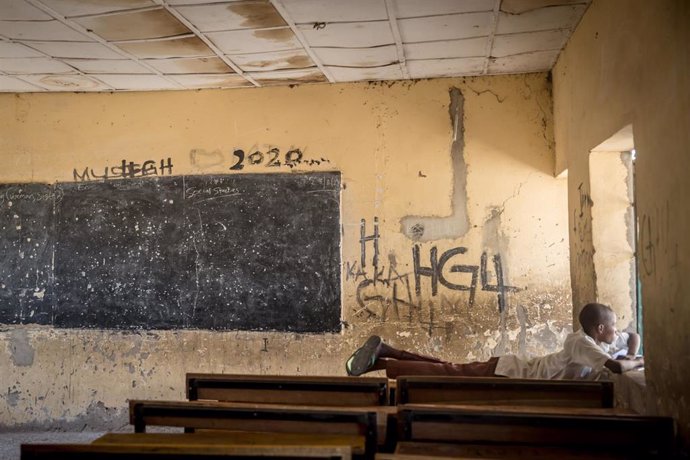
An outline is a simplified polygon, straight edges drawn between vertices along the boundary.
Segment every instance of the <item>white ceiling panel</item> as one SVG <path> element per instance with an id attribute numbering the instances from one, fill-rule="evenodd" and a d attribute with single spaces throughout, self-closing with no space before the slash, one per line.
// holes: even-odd
<path id="1" fill-rule="evenodd" d="M 500 10 L 511 14 L 520 14 L 532 10 L 548 7 L 571 4 L 587 4 L 589 0 L 502 0 Z"/>
<path id="2" fill-rule="evenodd" d="M 181 38 L 139 42 L 123 43 L 118 43 L 117 46 L 127 52 L 139 58 L 163 58 L 186 57 L 195 57 L 212 56 L 213 52 L 203 41 L 196 37 Z"/>
<path id="3" fill-rule="evenodd" d="M 412 79 L 413 78 L 425 78 L 442 77 L 462 75 L 479 75 L 483 69 L 485 58 L 459 58 L 455 59 L 421 60 L 407 61 L 406 65 Z"/>
<path id="4" fill-rule="evenodd" d="M 75 73 L 74 69 L 60 61 L 45 57 L 35 58 L 4 58 L 0 59 L 0 71 L 10 74 L 45 74 L 52 73 L 56 74 Z"/>
<path id="5" fill-rule="evenodd" d="M 431 59 L 458 58 L 483 56 L 486 51 L 488 37 L 480 37 L 476 38 L 435 42 L 413 43 L 403 45 L 405 55 L 408 60 Z"/>
<path id="6" fill-rule="evenodd" d="M 315 83 L 320 83 L 328 81 L 321 71 L 317 69 L 295 69 L 291 70 L 286 70 L 263 72 L 253 72 L 248 74 L 253 78 L 264 86 L 275 85 L 283 85 L 285 81 L 292 82 L 288 84 Z"/>
<path id="7" fill-rule="evenodd" d="M 144 62 L 164 74 L 225 74 L 234 72 L 224 61 L 216 57 L 208 57 L 204 58 L 189 58 L 163 59 L 145 60 Z"/>
<path id="8" fill-rule="evenodd" d="M 488 11 L 492 11 L 496 0 L 394 0 L 395 6 L 395 14 L 397 18 L 407 18 L 429 16 L 463 13 Z"/>
<path id="9" fill-rule="evenodd" d="M 511 55 L 535 51 L 552 50 L 560 50 L 564 45 L 569 35 L 567 30 L 552 30 L 546 31 L 495 36 L 491 55 L 495 57 L 503 57 Z"/>
<path id="10" fill-rule="evenodd" d="M 499 15 L 496 32 L 498 34 L 505 34 L 557 29 L 569 29 L 575 26 L 586 9 L 586 5 L 573 5 L 571 6 L 559 6 L 527 11 L 521 14 L 509 14 L 502 11 Z"/>
<path id="11" fill-rule="evenodd" d="M 375 22 L 333 23 L 329 23 L 323 28 L 316 29 L 309 25 L 300 25 L 299 28 L 308 43 L 311 47 L 340 47 L 361 48 L 394 44 L 395 40 L 391 31 L 390 23 L 387 21 L 377 21 Z"/>
<path id="12" fill-rule="evenodd" d="M 172 6 L 183 5 L 199 5 L 204 4 L 225 3 L 229 3 L 243 0 L 168 0 L 165 2 Z"/>
<path id="13" fill-rule="evenodd" d="M 18 20 L 27 21 L 33 21 L 52 20 L 53 18 L 39 9 L 22 0 L 2 0 L 0 3 L 0 20 L 9 20 L 14 21 Z"/>
<path id="14" fill-rule="evenodd" d="M 93 15 L 125 10 L 155 6 L 156 4 L 151 0 L 40 0 L 46 5 L 53 9 L 62 15 L 68 17 L 87 15 Z"/>
<path id="15" fill-rule="evenodd" d="M 34 92 L 43 91 L 43 88 L 36 86 L 21 80 L 13 77 L 0 75 L 0 89 L 5 92 Z"/>
<path id="16" fill-rule="evenodd" d="M 105 39 L 111 41 L 139 40 L 143 39 L 171 37 L 190 33 L 189 29 L 170 13 L 163 9 L 131 12 L 101 16 L 87 17 L 74 19 L 75 22 Z"/>
<path id="17" fill-rule="evenodd" d="M 154 72 L 132 60 L 112 60 L 76 59 L 65 59 L 64 62 L 76 68 L 84 73 L 91 74 L 150 74 Z"/>
<path id="18" fill-rule="evenodd" d="M 232 88 L 253 86 L 251 83 L 241 76 L 236 74 L 224 74 L 226 75 L 217 74 L 209 75 L 198 74 L 194 75 L 178 75 L 170 76 L 171 79 L 188 88 Z"/>
<path id="19" fill-rule="evenodd" d="M 30 46 L 50 56 L 62 58 L 83 58 L 106 59 L 122 59 L 122 55 L 99 43 L 93 42 L 31 42 Z"/>
<path id="20" fill-rule="evenodd" d="M 558 55 L 559 50 L 543 51 L 528 53 L 493 59 L 489 62 L 488 74 L 511 73 L 521 73 L 543 71 L 550 70 Z"/>
<path id="21" fill-rule="evenodd" d="M 493 13 L 483 12 L 479 13 L 469 13 L 408 19 L 402 19 L 398 21 L 401 35 L 403 43 L 426 42 L 431 41 L 459 39 L 486 36 L 490 33 L 489 27 Z"/>
<path id="22" fill-rule="evenodd" d="M 359 81 L 378 80 L 395 80 L 403 78 L 402 72 L 400 66 L 396 64 L 381 67 L 361 68 L 333 67 L 331 66 L 327 67 L 328 70 L 337 82 Z"/>
<path id="23" fill-rule="evenodd" d="M 47 90 L 56 92 L 65 91 L 109 91 L 111 88 L 98 81 L 86 76 L 78 75 L 29 75 L 21 77 L 24 79 Z"/>
<path id="24" fill-rule="evenodd" d="M 388 16 L 384 0 L 352 0 L 348 1 L 330 0 L 281 0 L 281 2 L 293 22 L 307 24 L 305 23 L 353 22 L 366 21 L 387 20 Z"/>
<path id="25" fill-rule="evenodd" d="M 269 53 L 261 53 L 241 55 L 228 56 L 230 60 L 240 67 L 244 71 L 263 71 L 287 69 L 297 69 L 314 67 L 315 65 L 308 54 L 303 50 L 291 50 Z"/>
<path id="26" fill-rule="evenodd" d="M 398 62 L 397 48 L 393 45 L 370 48 L 312 48 L 313 51 L 321 62 L 325 65 L 343 66 L 352 67 L 375 67 L 386 66 Z"/>
<path id="27" fill-rule="evenodd" d="M 0 29 L 2 35 L 11 39 L 24 40 L 63 41 L 91 41 L 91 39 L 84 35 L 55 20 L 53 21 L 0 21 Z"/>
<path id="28" fill-rule="evenodd" d="M 16 43 L 0 41 L 0 58 L 8 58 L 31 57 L 44 57 L 43 54 L 26 46 L 19 43 Z"/>
<path id="29" fill-rule="evenodd" d="M 207 35 L 220 50 L 226 54 L 243 54 L 279 51 L 302 48 L 301 44 L 293 32 L 290 28 L 274 28 L 276 29 L 244 30 L 208 33 Z"/>
<path id="30" fill-rule="evenodd" d="M 180 86 L 170 81 L 163 77 L 155 75 L 112 75 L 105 74 L 96 76 L 98 79 L 118 90 L 144 91 L 157 90 L 170 90 L 181 89 Z"/>
<path id="31" fill-rule="evenodd" d="M 176 9 L 198 29 L 203 32 L 245 29 L 261 29 L 286 26 L 286 22 L 270 2 L 266 1 L 239 1 L 230 3 L 195 6 L 182 6 Z"/>

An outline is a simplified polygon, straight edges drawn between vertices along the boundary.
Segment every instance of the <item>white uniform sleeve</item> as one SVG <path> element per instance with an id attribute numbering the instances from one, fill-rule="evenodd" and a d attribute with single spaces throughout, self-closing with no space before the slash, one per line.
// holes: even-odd
<path id="1" fill-rule="evenodd" d="M 583 337 L 577 340 L 572 344 L 571 353 L 571 358 L 572 362 L 592 369 L 593 371 L 598 372 L 602 370 L 606 361 L 612 358 L 611 356 L 603 350 L 593 341 Z"/>

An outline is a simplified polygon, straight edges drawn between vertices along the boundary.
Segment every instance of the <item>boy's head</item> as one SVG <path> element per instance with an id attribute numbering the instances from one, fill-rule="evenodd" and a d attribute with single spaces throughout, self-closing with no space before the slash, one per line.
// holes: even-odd
<path id="1" fill-rule="evenodd" d="M 611 343 L 615 340 L 616 328 L 616 315 L 609 306 L 598 303 L 589 303 L 583 307 L 579 315 L 579 321 L 585 333 L 594 339 L 600 342 Z"/>

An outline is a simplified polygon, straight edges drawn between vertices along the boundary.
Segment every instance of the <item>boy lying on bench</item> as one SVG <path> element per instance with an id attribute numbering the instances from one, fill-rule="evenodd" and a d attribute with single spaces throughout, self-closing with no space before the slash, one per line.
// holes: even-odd
<path id="1" fill-rule="evenodd" d="M 383 342 L 379 336 L 370 336 L 365 344 L 355 351 L 347 361 L 345 366 L 348 374 L 356 376 L 376 370 L 385 370 L 388 378 L 394 379 L 401 375 L 481 376 L 485 377 L 498 376 L 534 379 L 597 379 L 605 368 L 615 373 L 621 373 L 643 366 L 644 362 L 643 357 L 636 357 L 640 342 L 639 335 L 635 333 L 619 333 L 616 328 L 616 315 L 610 307 L 597 303 L 591 303 L 584 306 L 578 318 L 582 328 L 568 335 L 565 341 L 563 350 L 541 357 L 524 360 L 512 355 L 491 358 L 487 361 L 462 364 L 449 363 L 435 358 L 397 349 Z M 621 359 L 613 358 L 626 348 L 628 353 Z"/>

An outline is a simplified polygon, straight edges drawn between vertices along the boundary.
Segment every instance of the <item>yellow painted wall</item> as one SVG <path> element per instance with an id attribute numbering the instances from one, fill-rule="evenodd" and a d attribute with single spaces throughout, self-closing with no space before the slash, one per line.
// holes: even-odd
<path id="1" fill-rule="evenodd" d="M 638 245 L 642 287 L 643 318 L 647 383 L 652 411 L 677 417 L 685 442 L 690 438 L 690 356 L 690 284 L 686 281 L 690 265 L 690 183 L 687 179 L 690 166 L 690 4 L 683 0 L 669 0 L 650 2 L 643 0 L 595 0 L 589 8 L 553 70 L 557 172 L 568 168 L 571 264 L 573 280 L 573 304 L 592 300 L 595 294 L 592 263 L 591 215 L 588 201 L 589 189 L 588 151 L 631 123 L 637 152 L 636 185 L 640 231 Z"/>
<path id="2" fill-rule="evenodd" d="M 342 171 L 342 334 L 313 335 L 255 332 L 168 331 L 128 332 L 56 329 L 36 326 L 4 326 L 0 335 L 0 425 L 107 427 L 123 423 L 126 398 L 183 398 L 185 372 L 204 372 L 344 375 L 343 363 L 352 350 L 372 332 L 392 343 L 456 361 L 473 360 L 510 352 L 533 355 L 556 350 L 571 327 L 566 182 L 553 176 L 554 162 L 551 88 L 546 73 L 499 77 L 232 90 L 122 94 L 46 94 L 0 95 L 0 183 L 75 181 L 74 171 L 118 165 L 123 160 L 139 162 L 171 158 L 174 174 L 232 174 L 233 150 L 303 149 L 305 159 L 317 160 L 291 169 L 246 165 L 242 172 Z M 451 258 L 442 273 L 452 283 L 470 285 L 470 274 L 450 272 L 452 264 L 479 267 L 483 252 L 487 254 L 487 285 L 496 285 L 494 256 L 500 256 L 505 283 L 520 290 L 506 294 L 506 311 L 500 315 L 496 292 L 477 286 L 475 305 L 468 306 L 469 293 L 441 286 L 433 296 L 428 277 L 421 277 L 421 296 L 415 294 L 412 247 L 419 243 L 422 265 L 428 266 L 432 246 L 441 254 L 461 246 L 467 251 Z M 367 234 L 372 234 L 374 217 L 379 219 L 380 270 L 387 282 L 367 283 L 374 275 L 371 266 L 374 246 L 367 244 L 367 266 L 361 271 L 360 222 L 364 218 Z M 453 86 L 463 93 L 464 156 L 451 160 L 451 148 L 457 148 L 449 106 Z M 424 221 L 424 233 L 417 242 L 407 234 L 416 221 Z M 468 223 L 462 235 L 451 220 L 465 216 Z M 391 297 L 396 283 L 399 301 L 397 315 Z M 388 275 L 392 264 L 400 278 Z M 454 187 L 466 178 L 466 189 Z M 427 241 L 429 234 L 444 236 Z M 467 174 L 456 171 L 463 164 Z"/>

